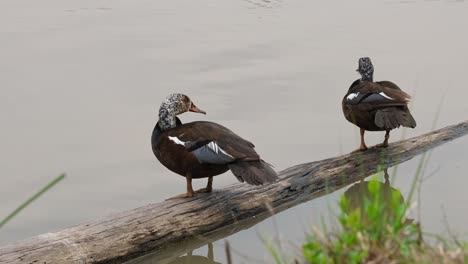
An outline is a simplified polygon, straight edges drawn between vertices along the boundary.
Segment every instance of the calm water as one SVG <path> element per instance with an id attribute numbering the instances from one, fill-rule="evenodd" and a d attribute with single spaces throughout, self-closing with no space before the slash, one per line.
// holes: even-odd
<path id="1" fill-rule="evenodd" d="M 45 0 L 41 1 L 3 0 L 0 4 L 0 125 L 0 216 L 6 215 L 25 199 L 61 172 L 67 172 L 67 178 L 17 217 L 0 231 L 0 244 L 67 227 L 89 219 L 159 201 L 185 191 L 185 180 L 161 167 L 151 152 L 150 139 L 160 103 L 167 94 L 178 91 L 188 94 L 199 107 L 207 111 L 209 115 L 183 114 L 182 121 L 211 120 L 225 125 L 256 144 L 258 152 L 279 170 L 299 163 L 326 158 L 354 150 L 358 145 L 358 130 L 342 117 L 340 102 L 351 82 L 358 78 L 355 71 L 358 57 L 369 56 L 374 60 L 376 79 L 390 79 L 414 96 L 412 110 L 419 127 L 405 132 L 407 138 L 430 131 L 439 105 L 443 101 L 437 128 L 468 119 L 468 87 L 465 80 L 468 75 L 468 3 L 463 1 L 388 1 L 230 0 L 113 1 L 107 0 Z M 433 153 L 427 172 L 434 175 L 424 182 L 422 194 L 422 226 L 431 232 L 445 232 L 444 214 L 452 231 L 467 238 L 468 197 L 465 190 L 468 183 L 468 138 L 463 138 L 438 149 Z M 303 241 L 304 233 L 333 207 L 341 191 L 291 209 L 275 217 L 282 240 L 298 244 Z M 259 237 L 273 237 L 275 233 L 271 219 L 228 238 L 233 248 L 248 258 L 234 254 L 235 263 L 271 260 Z M 394 186 L 406 196 L 418 163 L 417 158 L 401 166 Z M 214 179 L 215 188 L 224 187 L 237 181 L 230 173 Z M 223 241 L 213 244 L 215 261 L 225 263 Z M 368 142 L 374 145 L 383 139 L 383 133 L 368 133 Z M 192 253 L 207 256 L 207 246 Z M 402 137 L 401 131 L 391 133 L 393 141 Z M 205 180 L 198 180 L 195 187 L 205 186 Z"/>

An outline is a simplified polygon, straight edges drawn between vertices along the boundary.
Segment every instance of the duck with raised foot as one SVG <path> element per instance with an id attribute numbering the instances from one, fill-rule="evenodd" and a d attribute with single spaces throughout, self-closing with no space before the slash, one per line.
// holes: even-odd
<path id="1" fill-rule="evenodd" d="M 387 147 L 391 130 L 401 126 L 413 128 L 416 127 L 416 123 L 407 106 L 411 97 L 403 91 L 395 84 L 389 81 L 384 81 L 374 82 L 373 77 L 374 69 L 371 60 L 367 56 L 359 59 L 357 71 L 361 74 L 361 78 L 353 82 L 342 101 L 342 107 L 344 115 L 347 120 L 360 128 L 360 132 L 361 142 L 359 150 L 367 150 L 368 148 L 365 143 L 364 138 L 365 131 L 386 131 L 384 142 L 377 147 Z"/>
<path id="2" fill-rule="evenodd" d="M 212 188 L 213 177 L 223 173 L 230 169 L 239 181 L 254 185 L 260 185 L 272 182 L 278 179 L 277 173 L 255 152 L 253 144 L 237 135 L 225 127 L 212 122 L 199 121 L 183 124 L 177 116 L 186 112 L 206 113 L 195 105 L 188 96 L 181 94 L 171 94 L 162 103 L 159 110 L 159 119 L 153 131 L 151 140 L 153 152 L 159 161 L 168 169 L 186 178 L 187 192 L 172 198 L 191 197 L 196 193 L 211 192 Z M 192 190 L 192 179 L 208 178 L 208 183 L 206 187 L 197 191 Z"/>

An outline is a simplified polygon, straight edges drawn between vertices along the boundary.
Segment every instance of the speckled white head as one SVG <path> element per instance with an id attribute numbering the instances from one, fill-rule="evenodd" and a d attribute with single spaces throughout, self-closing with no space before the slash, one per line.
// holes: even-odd
<path id="1" fill-rule="evenodd" d="M 159 125 L 162 130 L 173 128 L 176 126 L 176 116 L 189 111 L 199 113 L 206 114 L 206 112 L 200 109 L 193 103 L 189 97 L 183 94 L 177 93 L 168 95 L 162 103 L 159 110 Z"/>
<path id="2" fill-rule="evenodd" d="M 361 75 L 362 76 L 361 80 L 364 81 L 373 81 L 373 75 L 374 69 L 370 58 L 368 57 L 363 57 L 359 59 L 358 63 L 359 65 L 357 70 Z"/>

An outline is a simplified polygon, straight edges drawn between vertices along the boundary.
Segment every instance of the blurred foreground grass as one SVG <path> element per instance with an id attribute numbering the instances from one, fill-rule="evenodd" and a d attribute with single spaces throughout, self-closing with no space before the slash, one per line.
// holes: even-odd
<path id="1" fill-rule="evenodd" d="M 0 228 L 1 228 L 17 215 L 24 209 L 41 196 L 48 191 L 58 183 L 64 179 L 66 175 L 65 174 L 61 174 L 54 179 L 36 193 L 33 195 L 19 206 L 12 212 L 10 214 L 0 221 Z"/>

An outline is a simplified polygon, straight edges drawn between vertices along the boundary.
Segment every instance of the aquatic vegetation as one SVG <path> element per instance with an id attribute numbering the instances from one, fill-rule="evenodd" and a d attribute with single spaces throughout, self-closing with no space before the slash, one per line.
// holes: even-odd
<path id="1" fill-rule="evenodd" d="M 309 237 L 307 243 L 303 246 L 304 256 L 309 263 L 360 263 L 378 258 L 380 263 L 388 258 L 394 259 L 397 255 L 399 259 L 410 256 L 421 243 L 419 226 L 410 219 L 406 219 L 407 205 L 403 200 L 401 194 L 398 190 L 390 188 L 376 180 L 363 184 L 368 190 L 360 201 L 348 197 L 346 192 L 341 198 L 339 204 L 341 214 L 337 217 L 342 230 L 335 234 L 324 234 L 318 231 Z"/>
<path id="2" fill-rule="evenodd" d="M 311 263 L 430 263 L 463 263 L 468 256 L 468 243 L 457 243 L 452 246 L 436 247 L 425 242 L 421 234 L 420 226 L 412 219 L 407 219 L 408 205 L 404 201 L 400 192 L 396 189 L 389 187 L 388 182 L 382 183 L 374 179 L 366 183 L 357 183 L 368 188 L 360 201 L 344 193 L 339 202 L 340 213 L 338 217 L 340 230 L 331 234 L 317 230 L 311 235 L 303 246 L 303 253 L 306 262 Z"/>

